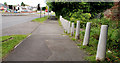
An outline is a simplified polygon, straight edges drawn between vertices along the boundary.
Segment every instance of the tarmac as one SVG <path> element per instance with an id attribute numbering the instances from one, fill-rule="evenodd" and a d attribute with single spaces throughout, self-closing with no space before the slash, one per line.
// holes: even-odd
<path id="1" fill-rule="evenodd" d="M 10 53 L 8 55 L 3 61 L 85 61 L 84 58 L 86 55 L 84 51 L 77 47 L 76 43 L 69 38 L 69 36 L 65 35 L 63 28 L 60 26 L 59 25 L 57 20 L 52 20 L 48 19 L 48 20 L 41 24 L 39 24 L 37 28 L 33 31 L 31 36 L 26 39 L 16 48 Z"/>
<path id="2" fill-rule="evenodd" d="M 30 22 L 26 22 L 12 26 L 4 29 L 0 30 L 0 33 L 2 30 L 2 34 L 0 34 L 0 36 L 4 36 L 13 35 L 26 35 L 32 33 L 36 28 L 37 30 L 37 28 L 40 24 L 40 23 L 29 21 Z"/>

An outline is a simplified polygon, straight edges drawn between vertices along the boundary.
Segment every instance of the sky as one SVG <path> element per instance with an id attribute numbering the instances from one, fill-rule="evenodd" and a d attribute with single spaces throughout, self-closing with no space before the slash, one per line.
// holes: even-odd
<path id="1" fill-rule="evenodd" d="M 21 2 L 23 2 L 28 5 L 33 6 L 37 6 L 40 2 L 41 7 L 47 6 L 46 5 L 45 1 L 47 0 L 0 0 L 0 3 L 4 4 L 4 2 L 7 2 L 8 5 L 19 5 L 17 4 L 21 5 Z"/>

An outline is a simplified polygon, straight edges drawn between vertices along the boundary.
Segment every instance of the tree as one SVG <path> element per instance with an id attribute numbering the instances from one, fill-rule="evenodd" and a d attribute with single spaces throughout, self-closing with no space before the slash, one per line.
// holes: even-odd
<path id="1" fill-rule="evenodd" d="M 38 10 L 40 10 L 40 4 L 38 4 L 37 9 Z"/>
<path id="2" fill-rule="evenodd" d="M 46 8 L 47 10 L 49 5 L 49 11 L 53 11 L 52 10 L 51 6 L 52 8 L 52 4 L 48 2 L 47 3 L 48 7 L 47 5 Z"/>
<path id="3" fill-rule="evenodd" d="M 42 7 L 42 11 L 43 9 L 45 12 L 46 7 Z"/>
<path id="4" fill-rule="evenodd" d="M 24 1 L 23 3 L 22 1 L 21 6 L 25 6 Z"/>
<path id="5" fill-rule="evenodd" d="M 5 1 L 4 4 L 5 5 L 7 6 L 7 3 Z"/>
<path id="6" fill-rule="evenodd" d="M 64 17 L 70 17 L 73 13 L 78 11 L 79 10 L 83 11 L 83 13 L 90 13 L 91 14 L 91 18 L 92 18 L 97 14 L 104 11 L 105 10 L 112 7 L 113 6 L 113 2 L 51 2 L 47 3 L 52 10 L 56 13 L 56 16 L 58 16 L 62 15 Z"/>

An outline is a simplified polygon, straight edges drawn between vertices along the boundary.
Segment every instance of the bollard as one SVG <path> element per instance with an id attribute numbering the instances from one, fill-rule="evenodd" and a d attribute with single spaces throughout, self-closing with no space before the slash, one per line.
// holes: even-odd
<path id="1" fill-rule="evenodd" d="M 80 21 L 77 21 L 76 33 L 75 38 L 75 39 L 79 39 L 79 38 L 80 34 L 79 36 L 80 30 Z"/>
<path id="2" fill-rule="evenodd" d="M 96 61 L 97 60 L 103 61 L 105 58 L 106 52 L 106 48 L 107 36 L 108 29 L 108 25 L 102 25 L 101 27 L 100 38 L 99 36 L 99 41 L 97 49 Z"/>
<path id="3" fill-rule="evenodd" d="M 91 23 L 89 22 L 87 22 L 86 27 L 85 35 L 84 38 L 83 45 L 88 45 L 89 43 L 90 33 L 90 29 Z"/>
<path id="4" fill-rule="evenodd" d="M 65 21 L 65 32 L 67 32 L 68 25 L 68 21 L 66 19 Z"/>
<path id="5" fill-rule="evenodd" d="M 67 22 L 68 21 L 64 20 L 64 24 L 65 32 L 67 32 L 67 26 L 66 28 L 67 24 Z"/>
<path id="6" fill-rule="evenodd" d="M 70 31 L 70 21 L 68 21 L 68 27 L 67 32 L 69 35 Z"/>
<path id="7" fill-rule="evenodd" d="M 74 23 L 72 23 L 71 32 L 71 36 L 75 35 L 74 34 Z"/>
<path id="8" fill-rule="evenodd" d="M 0 35 L 2 35 L 2 13 L 0 13 L 0 23 L 1 23 L 0 28 L 1 32 L 0 30 Z"/>
<path id="9" fill-rule="evenodd" d="M 61 15 L 60 18 L 60 22 L 62 18 L 62 17 Z"/>
<path id="10" fill-rule="evenodd" d="M 0 30 L 0 36 L 2 36 L 2 13 L 0 13 L 0 25 L 1 23 L 0 28 L 1 32 Z M 2 54 L 0 54 L 1 58 L 0 56 L 0 63 L 2 63 Z M 2 53 L 2 48 L 0 48 L 0 53 Z M 0 38 L 1 41 L 3 39 L 1 38 Z M 0 42 L 1 44 L 2 47 L 2 42 Z"/>
<path id="11" fill-rule="evenodd" d="M 67 32 L 67 28 L 68 22 L 69 21 L 65 20 L 65 32 Z"/>

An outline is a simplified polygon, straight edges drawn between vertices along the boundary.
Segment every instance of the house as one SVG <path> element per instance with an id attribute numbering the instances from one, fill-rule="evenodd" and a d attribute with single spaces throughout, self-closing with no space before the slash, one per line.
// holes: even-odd
<path id="1" fill-rule="evenodd" d="M 0 11 L 5 11 L 9 8 L 8 7 L 1 3 L 0 4 Z"/>

